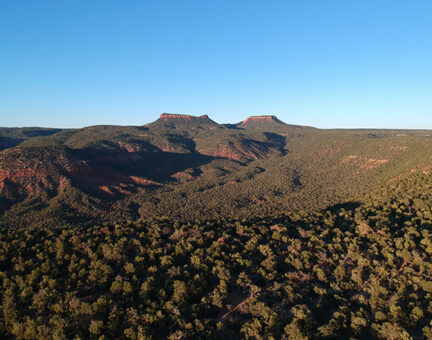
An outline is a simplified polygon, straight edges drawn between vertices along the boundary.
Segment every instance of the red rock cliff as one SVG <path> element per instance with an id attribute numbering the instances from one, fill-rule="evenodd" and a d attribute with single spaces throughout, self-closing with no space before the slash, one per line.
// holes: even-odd
<path id="1" fill-rule="evenodd" d="M 190 115 L 174 114 L 164 113 L 160 115 L 160 119 L 167 121 L 173 120 L 192 121 L 207 121 L 211 119 L 207 116 L 209 115 L 194 116 Z"/>
<path id="2" fill-rule="evenodd" d="M 245 124 L 247 123 L 254 122 L 259 123 L 257 122 L 283 123 L 283 122 L 278 119 L 275 115 L 261 115 L 259 116 L 251 116 L 244 120 L 241 124 Z"/>

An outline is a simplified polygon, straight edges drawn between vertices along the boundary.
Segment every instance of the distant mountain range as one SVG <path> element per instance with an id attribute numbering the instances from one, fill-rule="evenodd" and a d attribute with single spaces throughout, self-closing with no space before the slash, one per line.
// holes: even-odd
<path id="1" fill-rule="evenodd" d="M 163 113 L 155 122 L 142 126 L 94 126 L 78 129 L 0 128 L 0 222 L 6 225 L 37 222 L 58 223 L 106 221 L 115 218 L 136 218 L 154 216 L 175 216 L 185 219 L 205 217 L 228 216 L 242 217 L 305 209 L 319 209 L 351 199 L 357 199 L 378 186 L 385 186 L 398 178 L 421 172 L 428 173 L 432 166 L 432 131 L 372 130 L 326 130 L 287 124 L 272 115 L 250 117 L 237 124 L 217 124 L 206 115 L 196 116 Z"/>

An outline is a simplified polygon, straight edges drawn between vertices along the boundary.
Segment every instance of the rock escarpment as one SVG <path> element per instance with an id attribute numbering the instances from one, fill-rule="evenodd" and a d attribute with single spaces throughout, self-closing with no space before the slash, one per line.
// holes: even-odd
<path id="1" fill-rule="evenodd" d="M 195 128 L 213 129 L 219 127 L 220 125 L 210 119 L 208 115 L 195 116 L 191 115 L 180 114 L 162 113 L 159 118 L 154 122 L 146 126 L 156 128 L 163 126 L 173 128 L 179 127 L 184 128 Z"/>
<path id="2" fill-rule="evenodd" d="M 258 116 L 251 116 L 246 119 L 237 125 L 240 127 L 245 128 L 261 128 L 274 126 L 282 126 L 286 125 L 285 123 L 280 120 L 274 115 L 262 115 Z"/>

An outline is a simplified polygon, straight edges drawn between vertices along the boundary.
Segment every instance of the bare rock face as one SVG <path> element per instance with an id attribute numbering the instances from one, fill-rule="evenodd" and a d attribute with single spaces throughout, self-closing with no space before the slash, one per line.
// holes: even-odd
<path id="1" fill-rule="evenodd" d="M 152 123 L 147 126 L 154 126 L 156 127 L 160 125 L 177 126 L 189 127 L 193 128 L 196 127 L 215 128 L 220 125 L 210 119 L 208 115 L 195 116 L 182 114 L 164 113 L 160 115 L 160 118 L 153 123 Z"/>
<path id="2" fill-rule="evenodd" d="M 166 121 L 173 121 L 171 120 L 178 121 L 183 121 L 187 122 L 196 121 L 202 121 L 206 122 L 207 121 L 211 121 L 208 115 L 194 116 L 191 115 L 177 114 L 164 113 L 160 115 L 160 119 Z"/>
<path id="3" fill-rule="evenodd" d="M 274 122 L 283 123 L 274 115 L 262 115 L 258 116 L 251 116 L 242 122 L 242 124 L 244 124 L 251 121 L 259 121 Z"/>
<path id="4" fill-rule="evenodd" d="M 3 151 L 0 155 L 0 196 L 5 196 L 16 202 L 30 199 L 39 198 L 40 202 L 45 202 L 57 195 L 65 194 L 65 190 L 73 186 L 81 189 L 86 192 L 98 195 L 127 195 L 141 191 L 146 188 L 159 186 L 160 184 L 149 179 L 132 175 L 123 174 L 113 169 L 96 163 L 91 166 L 87 160 L 80 159 L 70 154 L 67 148 L 59 147 L 41 149 L 35 148 L 22 149 L 16 148 Z M 126 161 L 121 158 L 115 160 L 121 162 Z M 128 163 L 132 161 L 127 159 Z"/>
<path id="5" fill-rule="evenodd" d="M 285 125 L 285 123 L 280 120 L 274 115 L 261 115 L 259 116 L 251 116 L 246 119 L 240 123 L 239 122 L 238 126 L 243 127 L 263 127 L 279 125 Z"/>

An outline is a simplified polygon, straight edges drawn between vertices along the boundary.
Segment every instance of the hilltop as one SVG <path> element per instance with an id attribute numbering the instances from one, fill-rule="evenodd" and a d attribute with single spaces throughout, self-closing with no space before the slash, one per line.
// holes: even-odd
<path id="1" fill-rule="evenodd" d="M 274 115 L 260 115 L 258 116 L 251 116 L 246 119 L 237 125 L 238 126 L 244 128 L 275 128 L 280 127 L 286 124 L 280 120 Z"/>
<path id="2" fill-rule="evenodd" d="M 208 115 L 194 116 L 192 115 L 180 114 L 164 113 L 154 122 L 150 123 L 146 125 L 147 127 L 158 128 L 164 127 L 167 128 L 183 128 L 187 127 L 192 128 L 215 128 L 220 125 L 210 119 Z"/>
<path id="3" fill-rule="evenodd" d="M 166 122 L 184 122 L 188 123 L 192 122 L 207 123 L 213 124 L 216 122 L 214 122 L 210 119 L 208 115 L 195 116 L 189 115 L 177 114 L 163 113 L 162 115 L 161 113 L 159 120 L 162 120 Z"/>

